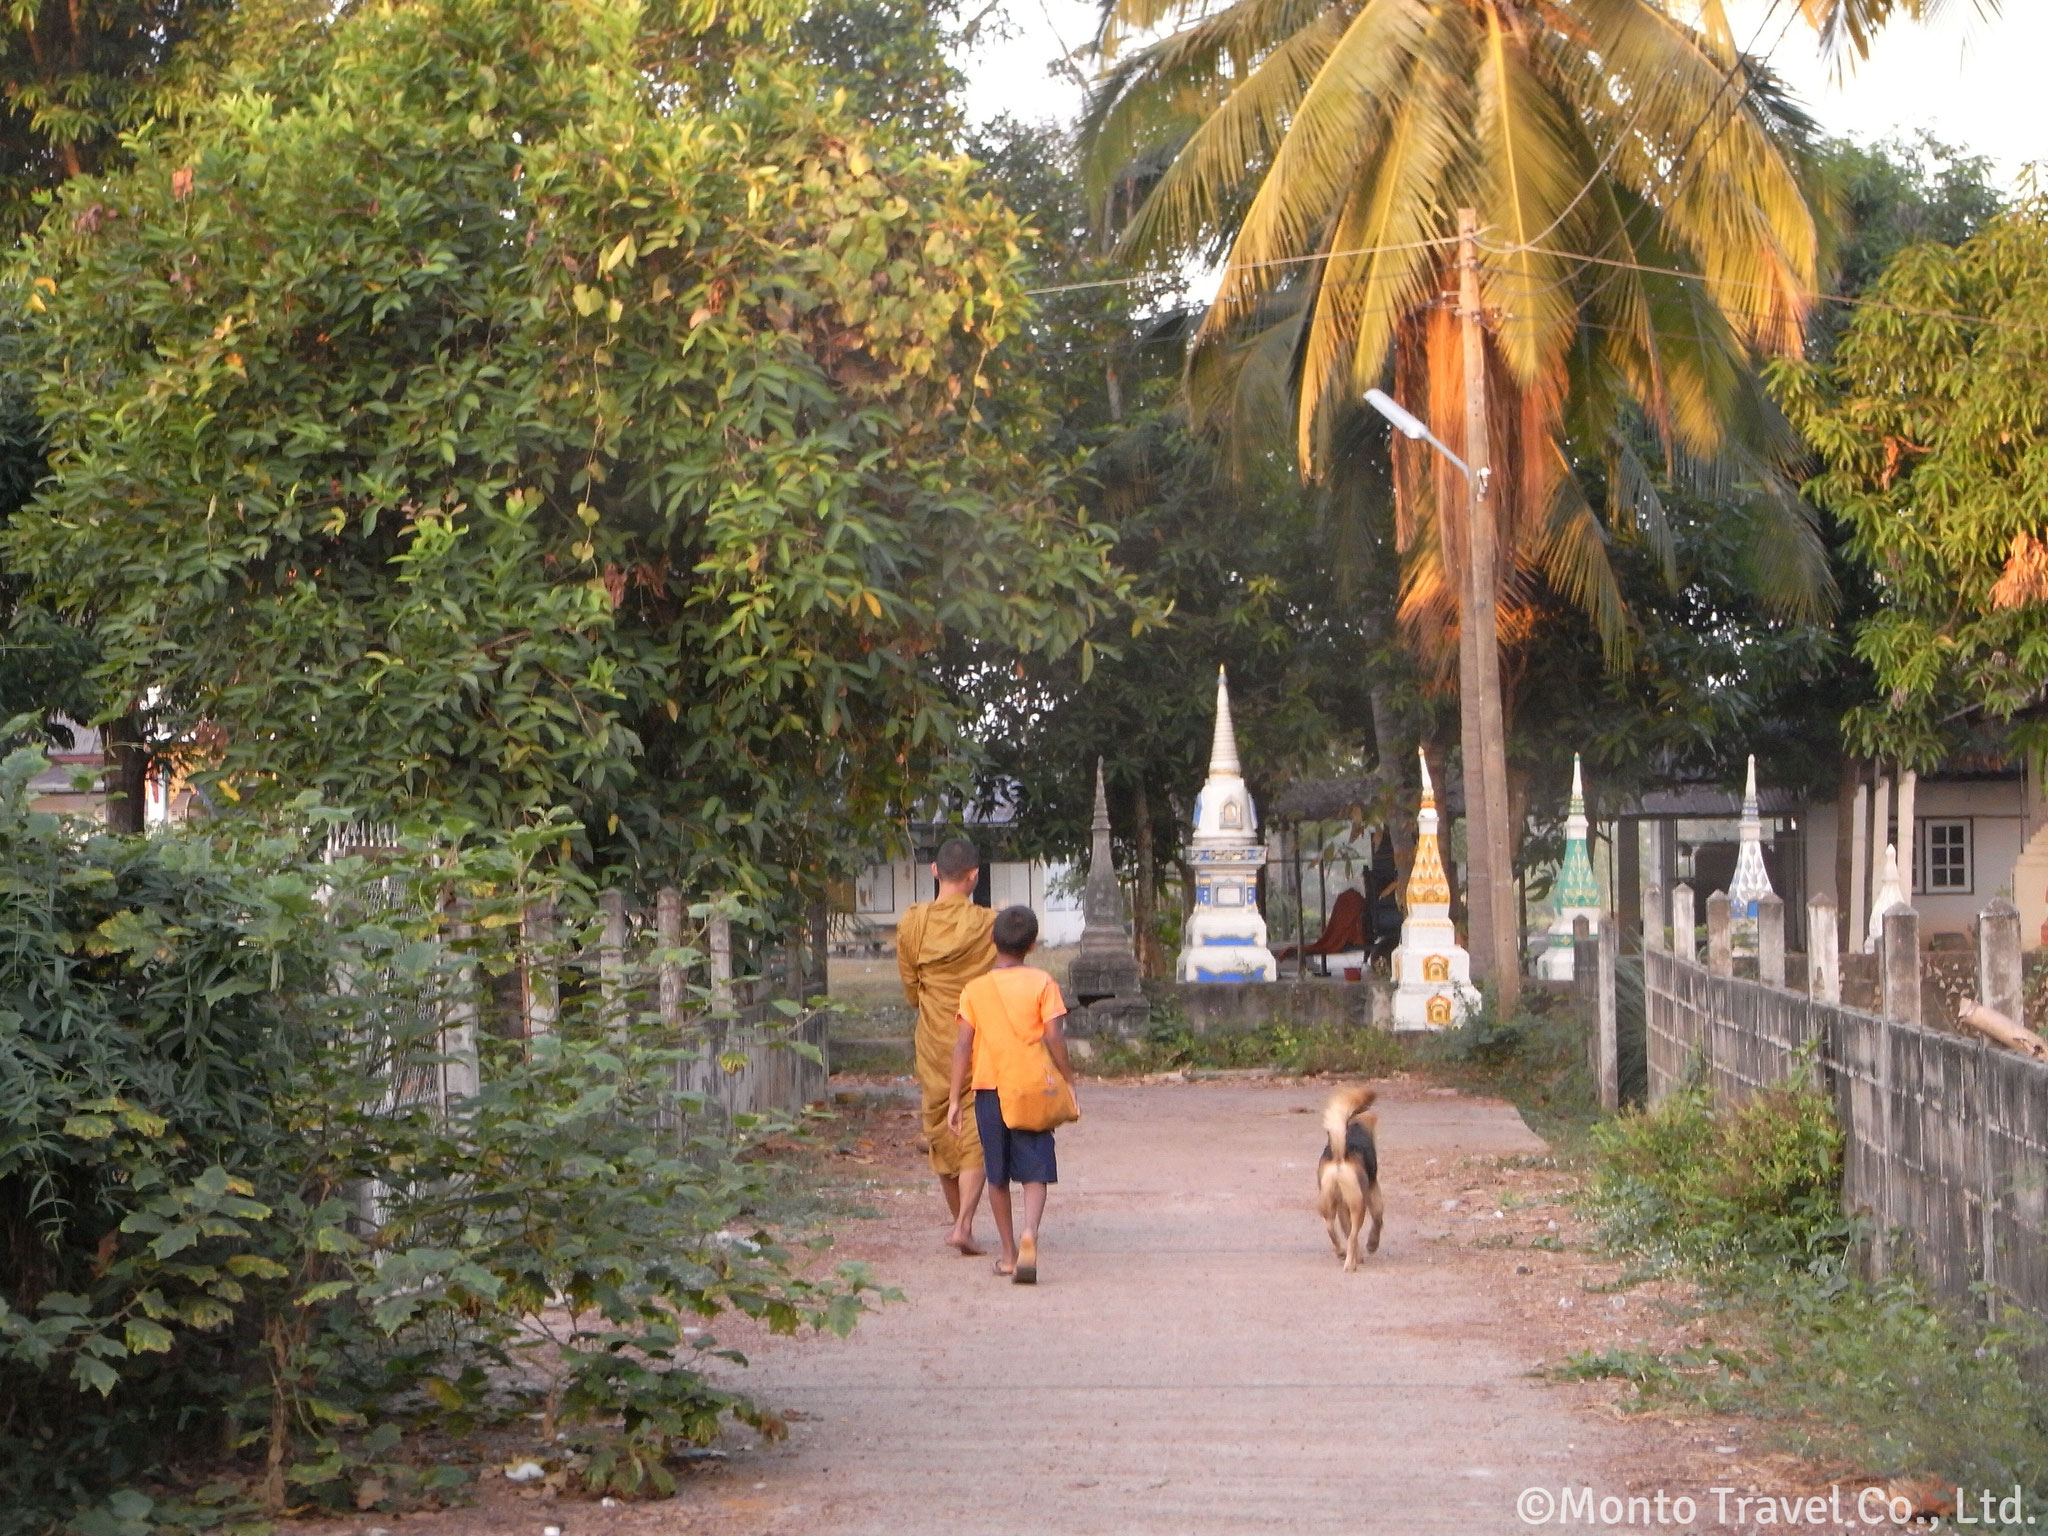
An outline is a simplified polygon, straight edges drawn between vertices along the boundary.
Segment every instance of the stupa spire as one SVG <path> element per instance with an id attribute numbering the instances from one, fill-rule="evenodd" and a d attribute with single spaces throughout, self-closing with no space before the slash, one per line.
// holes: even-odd
<path id="1" fill-rule="evenodd" d="M 1266 849 L 1259 837 L 1256 811 L 1242 775 L 1224 668 L 1218 667 L 1217 713 L 1208 778 L 1196 800 L 1193 830 L 1186 852 L 1195 877 L 1194 909 L 1183 928 L 1183 943 L 1178 966 L 1179 979 L 1188 982 L 1268 982 L 1277 978 L 1277 963 L 1267 945 L 1267 927 L 1257 904 L 1260 872 L 1266 861 Z"/>
<path id="2" fill-rule="evenodd" d="M 1759 943 L 1757 923 L 1760 900 L 1774 894 L 1762 853 L 1760 805 L 1756 777 L 1756 761 L 1753 753 L 1748 759 L 1736 864 L 1726 891 L 1731 904 L 1731 942 L 1736 953 L 1755 953 Z"/>
<path id="3" fill-rule="evenodd" d="M 1090 858 L 1083 893 L 1084 930 L 1070 965 L 1069 986 L 1075 1000 L 1085 1005 L 1109 1002 L 1093 1011 L 1112 1028 L 1128 1032 L 1144 1022 L 1139 964 L 1124 928 L 1122 894 L 1115 875 L 1103 763 L 1097 758 Z"/>
<path id="4" fill-rule="evenodd" d="M 1421 793 L 1417 826 L 1417 839 L 1406 896 L 1406 911 L 1447 918 L 1451 896 L 1447 872 L 1441 856 L 1438 832 L 1439 819 L 1425 752 L 1418 747 L 1421 776 Z"/>
<path id="5" fill-rule="evenodd" d="M 1602 918 L 1598 881 L 1591 862 L 1588 843 L 1589 821 L 1586 813 L 1581 757 L 1575 753 L 1565 832 L 1565 851 L 1551 893 L 1553 913 L 1548 945 L 1538 960 L 1538 973 L 1551 980 L 1572 980 L 1575 975 L 1574 919 L 1585 917 L 1591 931 L 1597 932 Z"/>
<path id="6" fill-rule="evenodd" d="M 1211 759 L 1209 770 L 1210 776 L 1227 775 L 1241 776 L 1242 772 L 1238 751 L 1228 690 L 1226 669 L 1219 666 L 1217 684 L 1217 705 Z"/>
<path id="7" fill-rule="evenodd" d="M 1479 995 L 1471 985 L 1469 954 L 1459 946 L 1449 912 L 1451 891 L 1439 844 L 1438 814 L 1426 756 L 1418 748 L 1421 782 L 1416 844 L 1407 891 L 1401 943 L 1389 961 L 1396 989 L 1393 1007 L 1395 1029 L 1439 1029 L 1453 1026 L 1479 1003 Z"/>

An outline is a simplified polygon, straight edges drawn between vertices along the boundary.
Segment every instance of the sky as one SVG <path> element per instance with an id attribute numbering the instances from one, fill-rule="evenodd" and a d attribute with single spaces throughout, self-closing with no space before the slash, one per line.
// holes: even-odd
<path id="1" fill-rule="evenodd" d="M 2048 89 L 2042 82 L 2042 65 L 2048 58 L 2048 5 L 2038 0 L 2004 0 L 2004 15 L 1984 19 L 1973 0 L 1946 0 L 1934 22 L 1899 22 L 1879 37 L 1871 56 L 1839 79 L 1802 22 L 1786 28 L 1784 0 L 1731 0 L 1730 10 L 1738 39 L 1754 38 L 1827 131 L 1865 140 L 1924 128 L 1945 141 L 1991 157 L 2001 181 L 2010 189 L 2024 164 L 2048 160 Z M 1080 47 L 1093 32 L 1098 8 L 1087 0 L 1007 0 L 1004 9 L 1013 35 L 962 60 L 969 78 L 969 110 L 981 121 L 1006 112 L 1028 120 L 1050 118 L 1071 123 L 1083 96 L 1078 80 L 1048 69 L 1063 47 Z"/>

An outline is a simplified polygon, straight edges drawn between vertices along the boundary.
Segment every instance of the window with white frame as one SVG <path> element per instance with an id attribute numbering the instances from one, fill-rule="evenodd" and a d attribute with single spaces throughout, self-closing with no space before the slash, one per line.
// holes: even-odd
<path id="1" fill-rule="evenodd" d="M 896 912 L 896 867 L 893 862 L 869 865 L 856 881 L 856 912 L 861 915 L 884 915 Z"/>
<path id="2" fill-rule="evenodd" d="M 1918 892 L 1937 894 L 1969 894 L 1973 888 L 1972 823 L 1970 819 L 1943 819 L 1921 818 L 1917 828 L 1914 890 Z"/>

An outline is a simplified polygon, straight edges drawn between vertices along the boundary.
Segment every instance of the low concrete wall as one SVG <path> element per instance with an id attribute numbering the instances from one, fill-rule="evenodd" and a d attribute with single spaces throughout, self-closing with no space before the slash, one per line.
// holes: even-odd
<path id="1" fill-rule="evenodd" d="M 1300 982 L 1256 983 L 1171 983 L 1152 986 L 1147 990 L 1154 1003 L 1178 1010 L 1195 1033 L 1251 1031 L 1276 1022 L 1304 1027 L 1391 1028 L 1391 986 L 1376 980 L 1353 982 L 1312 980 Z"/>
<path id="2" fill-rule="evenodd" d="M 1650 1093 L 1653 1103 L 1698 1075 L 1719 1099 L 1735 1101 L 1790 1078 L 1804 1051 L 1811 1050 L 1845 1136 L 1844 1202 L 1869 1214 L 1878 1230 L 1871 1257 L 1879 1270 L 1911 1262 L 1942 1295 L 1971 1306 L 1992 1290 L 2048 1317 L 2048 1067 L 1977 1038 L 1934 1030 L 1708 971 L 1675 955 L 1653 951 L 1645 956 Z"/>

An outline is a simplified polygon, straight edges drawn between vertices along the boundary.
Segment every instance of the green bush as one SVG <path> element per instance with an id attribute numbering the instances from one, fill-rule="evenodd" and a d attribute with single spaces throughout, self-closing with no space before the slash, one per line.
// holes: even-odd
<path id="1" fill-rule="evenodd" d="M 26 808 L 26 784 L 42 759 L 18 752 L 0 768 L 0 1262 L 0 1453 L 9 1478 L 5 1528 L 45 1530 L 85 1509 L 84 1528 L 121 1536 L 185 1518 L 217 1526 L 308 1503 L 388 1507 L 444 1491 L 460 1470 L 410 1466 L 402 1442 L 413 1428 L 538 1409 L 548 1450 L 587 1488 L 629 1492 L 670 1488 L 669 1459 L 732 1416 L 776 1434 L 775 1418 L 693 1368 L 717 1343 L 696 1325 L 735 1310 L 781 1330 L 850 1327 L 872 1287 L 856 1266 L 817 1280 L 753 1213 L 764 1203 L 767 1171 L 740 1155 L 760 1125 L 727 1126 L 674 1087 L 678 1051 L 580 985 L 568 952 L 520 952 L 515 913 L 543 888 L 573 914 L 582 892 L 545 882 L 534 855 L 560 841 L 556 824 L 471 849 L 433 837 L 383 867 L 305 860 L 296 842 L 92 836 Z M 479 973 L 523 962 L 552 966 L 563 990 L 559 1029 L 531 1041 L 481 1038 L 481 1091 L 448 1104 L 416 1090 L 440 1072 L 439 1021 L 456 995 L 477 1001 Z M 193 1467 L 220 1473 L 179 1512 L 166 1487 Z M 439 924 L 457 894 L 477 937 L 458 947 Z"/>
<path id="2" fill-rule="evenodd" d="M 1619 1248 L 1709 1271 L 1744 1265 L 1793 1263 L 1817 1271 L 1839 1272 L 1856 1229 L 1843 1211 L 1839 1197 L 1842 1139 L 1829 1099 L 1805 1075 L 1717 1113 L 1706 1090 L 1696 1087 L 1677 1092 L 1652 1108 L 1625 1114 L 1594 1129 L 1598 1166 L 1590 1197 L 1608 1242 Z"/>

